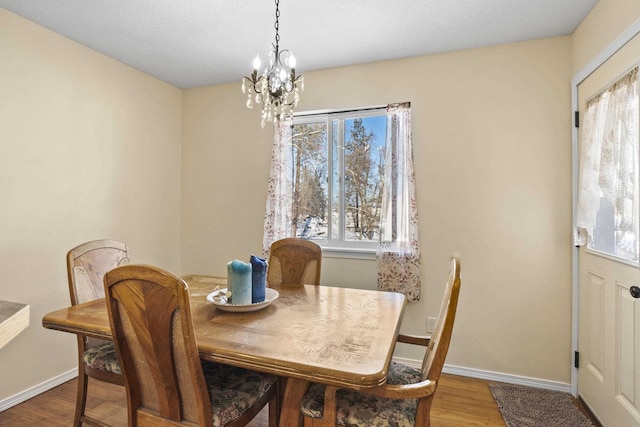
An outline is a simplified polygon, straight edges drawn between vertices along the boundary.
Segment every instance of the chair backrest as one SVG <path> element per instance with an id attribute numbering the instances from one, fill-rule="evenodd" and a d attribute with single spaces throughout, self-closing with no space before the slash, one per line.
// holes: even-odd
<path id="1" fill-rule="evenodd" d="M 424 357 L 422 368 L 422 380 L 428 379 L 437 382 L 441 374 L 445 359 L 449 348 L 457 307 L 461 282 L 460 273 L 460 263 L 458 259 L 454 258 L 451 263 L 449 275 L 441 305 L 438 321 L 437 325 L 432 335 Z"/>
<path id="2" fill-rule="evenodd" d="M 105 276 L 105 289 L 111 327 L 119 360 L 124 377 L 128 403 L 129 425 L 179 425 L 183 422 L 203 426 L 212 424 L 212 410 L 197 347 L 191 314 L 187 284 L 181 279 L 157 267 L 140 265 L 128 265 L 109 271 Z"/>
<path id="3" fill-rule="evenodd" d="M 113 240 L 96 240 L 84 243 L 70 250 L 67 254 L 67 269 L 71 304 L 74 305 L 105 297 L 103 279 L 106 272 L 112 269 L 129 263 L 128 249 L 125 243 Z"/>
<path id="4" fill-rule="evenodd" d="M 273 242 L 270 248 L 270 254 L 267 277 L 268 284 L 307 284 L 320 285 L 320 280 L 322 257 L 322 251 L 320 246 L 314 242 L 306 239 L 296 238 L 286 238 Z"/>

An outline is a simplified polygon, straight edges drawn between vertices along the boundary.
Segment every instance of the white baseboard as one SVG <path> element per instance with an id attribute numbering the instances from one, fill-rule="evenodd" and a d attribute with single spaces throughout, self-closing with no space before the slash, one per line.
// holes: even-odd
<path id="1" fill-rule="evenodd" d="M 568 383 L 564 383 L 552 381 L 529 377 L 507 374 L 483 370 L 454 366 L 445 364 L 443 368 L 443 372 L 449 374 L 498 382 L 522 385 L 570 393 L 572 386 Z M 393 358 L 397 361 L 413 367 L 420 368 L 423 361 L 419 360 L 400 358 Z"/>
<path id="2" fill-rule="evenodd" d="M 460 367 L 445 364 L 443 371 L 444 373 L 491 381 L 535 387 L 565 392 L 570 393 L 570 384 L 551 381 L 534 378 L 501 373 L 470 368 Z M 49 380 L 23 391 L 6 399 L 0 400 L 0 412 L 10 408 L 74 378 L 78 376 L 77 367 Z M 418 360 L 402 358 L 393 358 L 397 361 L 413 367 L 420 368 L 422 361 Z"/>
<path id="3" fill-rule="evenodd" d="M 77 377 L 78 373 L 77 367 L 59 375 L 35 386 L 18 393 L 5 399 L 0 400 L 0 412 L 19 404 L 70 380 Z"/>

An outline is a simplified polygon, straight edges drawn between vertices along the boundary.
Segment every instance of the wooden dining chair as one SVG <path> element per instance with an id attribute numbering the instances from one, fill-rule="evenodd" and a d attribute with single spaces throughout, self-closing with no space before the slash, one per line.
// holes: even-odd
<path id="1" fill-rule="evenodd" d="M 333 426 L 337 425 L 353 427 L 382 426 L 425 427 L 430 426 L 430 409 L 448 350 L 455 318 L 461 281 L 460 276 L 460 264 L 458 259 L 453 259 L 440 310 L 439 319 L 434 333 L 429 337 L 399 335 L 398 342 L 426 346 L 426 350 L 422 364 L 422 369 L 417 369 L 398 362 L 391 363 L 385 384 L 375 388 L 356 391 L 318 384 L 312 384 L 302 402 L 301 407 L 305 427 Z"/>
<path id="2" fill-rule="evenodd" d="M 306 239 L 296 238 L 285 238 L 271 243 L 267 275 L 267 280 L 268 284 L 307 284 L 320 285 L 320 280 L 322 257 L 322 251 L 320 246 L 314 242 Z"/>
<path id="3" fill-rule="evenodd" d="M 70 250 L 67 254 L 67 270 L 71 304 L 75 305 L 104 297 L 103 277 L 106 272 L 112 269 L 129 263 L 128 249 L 125 243 L 113 240 L 97 240 L 84 243 Z M 121 374 L 114 345 L 111 341 L 106 341 L 77 334 L 78 350 L 78 382 L 74 426 L 79 427 L 83 424 L 98 426 L 106 425 L 96 419 L 85 414 L 88 383 L 88 378 L 119 385 L 124 385 L 124 380 Z"/>
<path id="4" fill-rule="evenodd" d="M 279 416 L 279 400 L 276 376 L 209 362 L 201 362 L 192 321 L 187 284 L 181 279 L 157 267 L 138 265 L 129 265 L 114 269 L 106 274 L 104 283 L 110 322 L 116 349 L 125 380 L 129 426 L 244 426 L 259 413 L 265 405 L 269 403 L 269 426 L 276 427 Z"/>

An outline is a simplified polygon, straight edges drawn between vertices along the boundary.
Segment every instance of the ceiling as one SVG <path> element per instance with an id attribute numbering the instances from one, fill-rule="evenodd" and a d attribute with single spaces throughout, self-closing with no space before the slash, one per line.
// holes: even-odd
<path id="1" fill-rule="evenodd" d="M 424 55 L 571 34 L 598 1 L 590 0 L 282 0 L 280 6 L 280 47 L 295 52 L 298 73 L 348 65 Z M 267 0 L 54 0 L 0 0 L 1 7 L 115 59 L 180 88 L 188 88 L 237 81 L 250 73 L 253 58 L 259 52 L 264 64 L 271 44 L 275 38 L 275 3 Z"/>

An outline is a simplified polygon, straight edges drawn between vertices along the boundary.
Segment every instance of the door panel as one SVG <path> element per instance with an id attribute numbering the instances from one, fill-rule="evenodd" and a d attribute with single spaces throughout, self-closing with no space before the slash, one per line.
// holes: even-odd
<path id="1" fill-rule="evenodd" d="M 580 366 L 578 373 L 578 387 L 580 396 L 605 426 L 626 427 L 640 427 L 640 300 L 632 297 L 629 290 L 633 284 L 640 283 L 640 273 L 639 268 L 593 254 L 581 249 L 580 254 L 581 267 L 580 276 L 580 315 L 581 323 L 579 340 Z"/>
<path id="2" fill-rule="evenodd" d="M 631 285 L 618 282 L 616 288 L 616 303 L 619 308 L 617 321 L 618 327 L 618 356 L 616 360 L 617 385 L 616 394 L 618 400 L 635 418 L 640 420 L 640 406 L 638 400 L 639 396 L 638 381 L 640 357 L 639 347 L 640 341 L 638 334 L 640 333 L 640 307 L 639 300 L 632 297 L 630 293 Z"/>
<path id="3" fill-rule="evenodd" d="M 604 342 L 604 306 L 604 278 L 589 271 L 587 280 L 588 292 L 588 304 L 584 305 L 589 308 L 586 318 L 589 322 L 589 326 L 586 330 L 589 334 L 589 352 L 582 357 L 587 356 L 587 367 L 599 382 L 603 383 L 604 359 L 604 351 L 605 347 L 601 344 Z"/>

